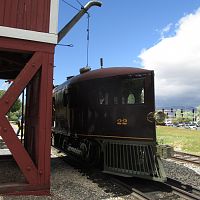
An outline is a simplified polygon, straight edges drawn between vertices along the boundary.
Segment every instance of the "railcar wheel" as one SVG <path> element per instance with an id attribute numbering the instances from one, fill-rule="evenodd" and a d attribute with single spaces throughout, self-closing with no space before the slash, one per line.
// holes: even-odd
<path id="1" fill-rule="evenodd" d="M 101 150 L 100 146 L 97 142 L 85 140 L 82 144 L 81 142 L 80 148 L 82 152 L 82 157 L 83 161 L 84 161 L 90 166 L 97 166 L 95 165 L 99 164 L 101 155 Z"/>

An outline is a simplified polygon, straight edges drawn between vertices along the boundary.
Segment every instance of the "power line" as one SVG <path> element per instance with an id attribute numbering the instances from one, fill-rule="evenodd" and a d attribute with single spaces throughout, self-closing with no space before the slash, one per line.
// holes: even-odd
<path id="1" fill-rule="evenodd" d="M 87 62 L 87 65 L 85 66 L 88 66 L 89 54 L 89 46 L 90 32 L 90 16 L 88 12 L 87 13 L 87 51 L 86 55 L 87 59 L 86 58 Z"/>
<path id="2" fill-rule="evenodd" d="M 88 12 L 86 10 L 87 18 L 87 40 L 86 55 L 86 61 L 87 65 L 85 66 L 88 66 L 89 58 L 89 47 L 90 31 L 90 16 Z M 80 10 L 71 4 L 66 1 L 67 0 L 62 0 L 63 2 L 72 8 L 78 11 L 80 11 Z M 75 1 L 81 6 L 81 9 L 84 9 L 84 7 L 82 3 L 78 0 Z M 61 45 L 60 43 L 60 46 L 67 46 L 72 47 L 72 45 Z"/>
<path id="3" fill-rule="evenodd" d="M 75 1 L 81 6 L 81 10 L 82 9 L 84 8 L 83 4 L 80 4 L 82 3 L 78 0 Z"/>
<path id="4" fill-rule="evenodd" d="M 63 2 L 72 8 L 78 11 L 80 11 L 80 10 L 71 4 L 64 0 L 62 0 Z"/>

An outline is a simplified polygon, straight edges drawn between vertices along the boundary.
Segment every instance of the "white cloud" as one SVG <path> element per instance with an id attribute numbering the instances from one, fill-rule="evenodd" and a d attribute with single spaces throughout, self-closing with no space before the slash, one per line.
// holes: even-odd
<path id="1" fill-rule="evenodd" d="M 173 24 L 171 23 L 170 23 L 162 29 L 160 35 L 161 33 L 161 39 L 163 39 L 166 32 L 167 34 L 170 30 Z"/>
<path id="2" fill-rule="evenodd" d="M 165 99 L 169 104 L 175 103 L 181 105 L 195 105 L 200 104 L 200 62 L 200 8 L 194 13 L 190 14 L 180 19 L 176 27 L 175 34 L 173 37 L 162 38 L 160 42 L 148 49 L 142 51 L 139 57 L 142 61 L 143 67 L 149 69 L 153 69 L 155 73 L 156 94 L 158 101 Z M 170 24 L 164 28 L 164 32 L 169 31 L 171 24 Z"/>

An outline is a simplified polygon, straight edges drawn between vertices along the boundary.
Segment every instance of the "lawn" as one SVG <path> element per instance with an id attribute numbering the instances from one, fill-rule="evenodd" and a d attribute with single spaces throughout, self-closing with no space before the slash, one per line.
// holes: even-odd
<path id="1" fill-rule="evenodd" d="M 175 150 L 181 151 L 198 155 L 200 155 L 200 131 L 184 129 L 178 129 L 180 128 L 161 126 L 157 126 L 157 140 L 159 144 L 167 144 L 173 146 Z"/>

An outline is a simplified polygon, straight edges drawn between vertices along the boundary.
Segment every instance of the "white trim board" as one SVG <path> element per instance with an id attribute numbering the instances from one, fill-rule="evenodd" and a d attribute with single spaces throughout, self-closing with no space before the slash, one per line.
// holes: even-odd
<path id="1" fill-rule="evenodd" d="M 59 5 L 59 1 L 57 0 L 51 0 L 50 9 L 50 18 L 49 29 L 49 33 L 52 33 L 57 34 L 58 32 L 58 15 Z"/>
<path id="2" fill-rule="evenodd" d="M 33 41 L 42 42 L 46 43 L 57 44 L 57 34 L 49 33 L 40 32 L 27 30 L 14 28 L 2 26 L 0 26 L 0 36 L 5 37 L 13 38 L 18 39 L 28 40 Z"/>

